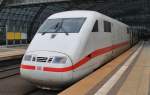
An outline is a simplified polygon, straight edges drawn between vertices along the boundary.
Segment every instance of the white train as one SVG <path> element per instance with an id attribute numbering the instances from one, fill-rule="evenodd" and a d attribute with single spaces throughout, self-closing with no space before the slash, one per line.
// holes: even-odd
<path id="1" fill-rule="evenodd" d="M 118 21 L 97 12 L 91 11 L 65 11 L 67 12 L 62 12 L 52 15 L 42 24 L 29 46 L 23 58 L 21 65 L 20 71 L 22 77 L 31 82 L 41 87 L 60 88 L 67 86 L 79 80 L 90 73 L 97 68 L 108 61 L 117 56 L 124 51 L 128 49 L 131 45 L 132 40 L 133 36 L 128 31 L 128 26 Z"/>

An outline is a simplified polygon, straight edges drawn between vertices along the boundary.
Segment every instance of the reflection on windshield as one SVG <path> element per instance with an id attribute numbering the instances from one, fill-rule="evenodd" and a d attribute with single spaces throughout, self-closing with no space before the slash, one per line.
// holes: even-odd
<path id="1" fill-rule="evenodd" d="M 62 19 L 58 18 L 60 19 L 49 19 L 45 21 L 39 29 L 38 32 L 41 33 L 77 33 L 81 30 L 80 29 L 82 26 L 85 20 L 85 18 L 60 18 Z"/>

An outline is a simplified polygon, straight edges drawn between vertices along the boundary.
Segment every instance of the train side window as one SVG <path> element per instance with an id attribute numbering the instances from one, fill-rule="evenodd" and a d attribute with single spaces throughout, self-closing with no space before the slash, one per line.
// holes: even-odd
<path id="1" fill-rule="evenodd" d="M 92 30 L 92 32 L 98 32 L 98 22 L 97 19 Z"/>
<path id="2" fill-rule="evenodd" d="M 111 32 L 111 23 L 107 21 L 104 21 L 104 32 Z"/>

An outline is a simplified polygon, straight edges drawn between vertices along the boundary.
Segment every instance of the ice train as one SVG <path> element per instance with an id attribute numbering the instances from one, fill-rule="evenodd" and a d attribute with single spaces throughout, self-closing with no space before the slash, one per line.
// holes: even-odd
<path id="1" fill-rule="evenodd" d="M 129 32 L 129 26 L 116 20 L 102 14 L 94 11 L 82 10 L 76 10 L 72 11 L 67 11 L 54 14 L 48 17 L 45 21 L 40 27 L 37 32 L 30 44 L 22 60 L 20 68 L 20 72 L 22 77 L 40 87 L 57 88 L 61 88 L 69 85 L 79 80 L 84 77 L 103 64 L 117 56 L 126 50 L 131 47 L 131 45 L 136 43 L 138 40 L 135 39 L 136 36 L 134 32 Z"/>

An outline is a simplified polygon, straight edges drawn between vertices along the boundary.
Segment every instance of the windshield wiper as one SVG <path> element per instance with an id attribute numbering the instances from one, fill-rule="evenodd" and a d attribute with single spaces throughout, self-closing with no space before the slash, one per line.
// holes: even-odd
<path id="1" fill-rule="evenodd" d="M 59 30 L 57 29 L 61 28 L 59 27 L 60 25 L 59 24 L 61 23 L 57 23 L 54 29 L 56 29 L 52 32 L 48 32 L 49 28 L 50 29 L 49 27 L 46 31 L 42 32 L 42 36 L 43 35 L 46 33 L 57 33 L 55 32 Z"/>
<path id="2" fill-rule="evenodd" d="M 70 34 L 67 32 L 64 33 L 68 36 Z"/>
<path id="3" fill-rule="evenodd" d="M 62 28 L 63 20 L 62 21 L 60 27 L 60 29 L 62 29 L 64 33 L 65 33 L 68 37 L 69 33 L 64 31 L 66 30 Z"/>
<path id="4" fill-rule="evenodd" d="M 41 35 L 44 35 L 49 32 L 41 32 Z"/>

